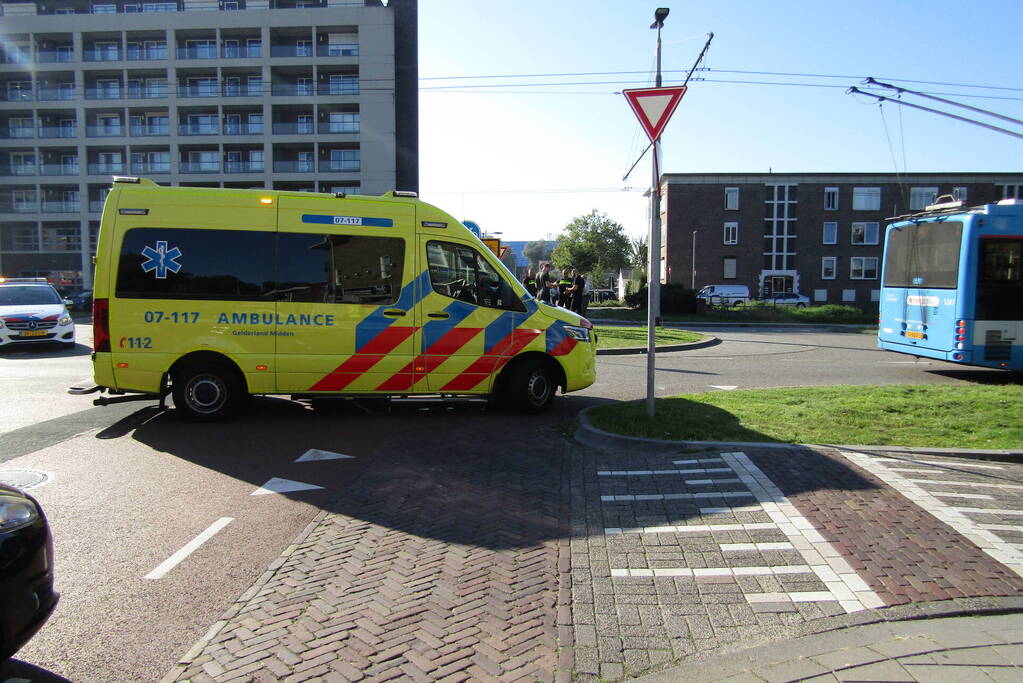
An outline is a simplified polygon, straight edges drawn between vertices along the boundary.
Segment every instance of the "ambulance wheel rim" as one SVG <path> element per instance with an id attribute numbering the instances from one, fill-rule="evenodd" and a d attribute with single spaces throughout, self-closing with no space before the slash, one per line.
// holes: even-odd
<path id="1" fill-rule="evenodd" d="M 529 377 L 526 388 L 527 398 L 532 405 L 540 406 L 545 404 L 551 391 L 551 386 L 548 377 L 541 371 L 536 371 Z"/>
<path id="2" fill-rule="evenodd" d="M 225 400 L 226 388 L 221 378 L 214 375 L 201 375 L 192 378 L 187 385 L 185 395 L 190 407 L 197 412 L 206 413 L 214 412 L 222 406 Z"/>

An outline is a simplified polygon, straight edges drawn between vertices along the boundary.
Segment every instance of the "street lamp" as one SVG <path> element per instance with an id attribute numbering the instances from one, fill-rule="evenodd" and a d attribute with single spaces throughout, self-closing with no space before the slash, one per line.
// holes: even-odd
<path id="1" fill-rule="evenodd" d="M 659 166 L 660 144 L 658 139 L 653 140 L 653 166 L 651 200 L 651 232 L 649 240 L 648 295 L 647 384 L 646 412 L 648 417 L 653 417 L 655 410 L 654 390 L 655 382 L 655 362 L 656 328 L 660 321 L 660 276 L 661 236 Z M 649 28 L 657 30 L 656 49 L 656 66 L 655 87 L 662 87 L 661 68 L 661 30 L 670 8 L 659 8 L 655 10 L 654 22 Z"/>
<path id="2" fill-rule="evenodd" d="M 691 288 L 695 290 L 695 283 L 696 261 L 696 242 L 697 230 L 692 230 L 692 268 L 691 266 L 692 279 Z"/>

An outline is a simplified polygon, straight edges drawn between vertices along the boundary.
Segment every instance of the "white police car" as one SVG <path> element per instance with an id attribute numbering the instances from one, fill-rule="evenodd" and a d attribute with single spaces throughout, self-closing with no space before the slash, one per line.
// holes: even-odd
<path id="1" fill-rule="evenodd" d="M 15 344 L 46 341 L 55 341 L 68 348 L 75 347 L 75 327 L 67 308 L 67 302 L 44 278 L 0 278 L 0 348 L 7 348 Z"/>

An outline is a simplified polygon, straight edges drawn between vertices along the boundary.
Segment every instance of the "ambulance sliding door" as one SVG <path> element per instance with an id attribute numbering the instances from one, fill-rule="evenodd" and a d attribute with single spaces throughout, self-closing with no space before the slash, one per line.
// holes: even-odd
<path id="1" fill-rule="evenodd" d="M 279 392 L 337 392 L 370 393 L 390 390 L 388 386 L 410 366 L 416 329 L 414 250 L 405 237 L 414 233 L 414 209 L 408 205 L 329 198 L 284 196 L 280 197 L 277 251 L 277 312 L 276 357 Z"/>
<path id="2" fill-rule="evenodd" d="M 427 373 L 427 384 L 431 392 L 454 393 L 488 393 L 491 389 L 494 375 L 521 347 L 523 331 L 517 330 L 527 317 L 524 305 L 498 269 L 487 261 L 480 249 L 471 245 L 435 239 L 419 238 L 419 251 L 428 266 L 422 308 L 424 324 L 420 344 L 420 357 Z"/>

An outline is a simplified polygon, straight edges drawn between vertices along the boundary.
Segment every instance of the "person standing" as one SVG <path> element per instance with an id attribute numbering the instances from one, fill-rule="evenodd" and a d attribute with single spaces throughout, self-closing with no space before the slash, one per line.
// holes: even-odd
<path id="1" fill-rule="evenodd" d="M 584 303 L 585 297 L 586 281 L 584 277 L 577 269 L 572 269 L 572 285 L 570 291 L 571 293 L 570 310 L 580 315 L 584 315 Z"/>
<path id="2" fill-rule="evenodd" d="M 530 267 L 522 280 L 522 284 L 530 294 L 535 297 L 537 294 L 537 282 L 534 269 Z"/>
<path id="3" fill-rule="evenodd" d="M 551 284 L 550 267 L 550 263 L 543 263 L 540 267 L 540 273 L 536 281 L 536 286 L 539 293 L 540 300 L 545 303 L 551 303 L 550 290 Z"/>
<path id="4" fill-rule="evenodd" d="M 570 308 L 571 302 L 571 294 L 569 291 L 573 283 L 570 268 L 566 266 L 562 271 L 561 277 L 558 281 L 557 286 L 558 290 L 557 305 L 566 308 Z"/>

